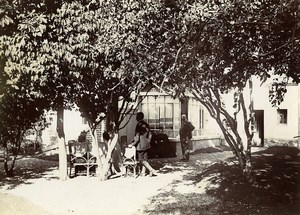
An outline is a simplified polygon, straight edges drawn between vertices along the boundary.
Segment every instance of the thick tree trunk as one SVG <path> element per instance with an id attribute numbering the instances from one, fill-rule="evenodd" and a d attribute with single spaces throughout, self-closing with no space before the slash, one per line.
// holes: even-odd
<path id="1" fill-rule="evenodd" d="M 109 140 L 108 145 L 108 150 L 106 154 L 106 156 L 102 165 L 102 168 L 100 178 L 102 180 L 106 180 L 108 176 L 108 173 L 110 168 L 112 156 L 113 151 L 117 143 L 118 139 L 118 131 L 120 123 L 119 121 L 118 102 L 118 96 L 117 96 L 112 92 L 109 103 L 109 106 L 107 116 L 106 127 L 107 131 L 114 134 L 113 138 Z"/>
<path id="2" fill-rule="evenodd" d="M 60 99 L 59 101 L 57 113 L 57 133 L 58 137 L 59 153 L 59 171 L 60 179 L 63 180 L 67 180 L 68 176 L 67 171 L 67 154 L 65 141 L 64 124 L 64 110 L 63 99 Z"/>
<path id="3" fill-rule="evenodd" d="M 58 138 L 59 150 L 59 171 L 60 179 L 63 180 L 67 180 L 68 176 L 67 171 L 67 153 L 65 143 L 65 138 L 61 137 L 62 138 Z"/>
<path id="4" fill-rule="evenodd" d="M 92 145 L 92 153 L 94 157 L 95 155 L 97 164 L 96 172 L 96 176 L 101 180 L 101 173 L 103 169 L 103 165 L 101 159 L 101 157 L 98 144 L 98 138 L 97 136 L 96 129 L 93 130 L 93 132 L 91 128 L 89 125 L 90 133 L 91 133 L 93 138 Z"/>
<path id="5" fill-rule="evenodd" d="M 103 163 L 103 167 L 101 173 L 100 179 L 102 180 L 106 180 L 107 179 L 110 166 L 110 162 L 112 158 L 112 154 L 115 147 L 117 143 L 118 139 L 118 133 L 115 133 L 113 138 L 109 141 L 108 146 L 108 150 L 105 159 Z"/>

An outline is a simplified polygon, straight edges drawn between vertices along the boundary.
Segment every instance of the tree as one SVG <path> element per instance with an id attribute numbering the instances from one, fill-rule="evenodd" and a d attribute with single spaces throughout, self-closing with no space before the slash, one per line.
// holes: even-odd
<path id="1" fill-rule="evenodd" d="M 5 147 L 5 155 L 4 166 L 6 175 L 10 177 L 13 176 L 13 172 L 15 161 L 20 151 L 21 144 L 28 130 L 34 128 L 36 122 L 42 120 L 44 111 L 47 108 L 48 102 L 47 98 L 42 97 L 29 93 L 27 86 L 30 86 L 31 81 L 29 75 L 22 75 L 16 83 L 9 83 L 9 78 L 5 87 L 6 93 L 1 95 L 0 104 L 0 122 L 1 126 L 0 131 L 0 141 L 1 145 Z M 10 164 L 10 155 L 12 155 L 12 160 Z"/>
<path id="2" fill-rule="evenodd" d="M 299 77 L 298 56 L 296 52 L 299 47 L 299 37 L 294 33 L 299 31 L 299 20 L 295 15 L 298 7 L 291 6 L 293 2 L 283 1 L 248 1 L 244 2 L 236 1 L 163 1 L 158 4 L 157 13 L 153 15 L 153 23 L 145 37 L 150 38 L 155 37 L 150 41 L 158 41 L 148 53 L 153 68 L 158 68 L 162 70 L 154 73 L 164 75 L 156 77 L 161 86 L 171 88 L 174 96 L 185 97 L 187 91 L 191 92 L 196 99 L 204 105 L 218 124 L 227 142 L 238 159 L 241 167 L 251 181 L 251 147 L 254 125 L 253 101 L 251 97 L 252 85 L 251 76 L 258 76 L 263 81 L 270 77 L 271 72 L 287 75 L 297 81 Z M 222 94 L 227 93 L 234 90 L 234 109 L 232 113 L 222 100 Z M 245 102 L 245 86 L 249 87 L 250 102 Z M 237 120 L 239 115 L 243 118 L 241 123 Z M 242 137 L 242 132 L 246 138 Z"/>
<path id="3" fill-rule="evenodd" d="M 57 37 L 59 41 L 59 46 L 64 47 L 61 62 L 68 62 L 66 66 L 66 70 L 71 72 L 68 79 L 71 83 L 69 85 L 73 95 L 70 101 L 78 106 L 81 113 L 87 119 L 93 139 L 93 147 L 98 148 L 98 142 L 96 132 L 97 126 L 105 117 L 109 126 L 112 122 L 114 126 L 112 131 L 116 136 L 124 117 L 136 107 L 135 103 L 138 98 L 138 93 L 147 83 L 147 79 L 142 76 L 143 65 L 140 61 L 137 39 L 138 37 L 138 30 L 145 20 L 140 18 L 145 11 L 140 8 L 138 2 L 122 2 L 114 1 L 107 3 L 74 1 L 71 3 L 64 3 L 58 12 L 55 16 L 54 22 L 56 27 L 52 31 L 58 31 L 57 26 L 61 29 Z M 104 163 L 101 163 L 100 155 L 96 154 L 99 168 L 103 170 L 101 176 L 103 180 L 109 168 L 106 168 L 111 155 L 109 154 Z M 55 42 L 50 46 L 54 46 L 51 50 L 55 49 Z M 112 147 L 117 143 L 112 142 Z M 113 138 L 115 142 L 119 138 Z"/>
<path id="4" fill-rule="evenodd" d="M 137 29 L 141 23 L 139 17 L 146 11 L 138 10 L 133 14 L 132 10 L 138 9 L 139 4 L 135 2 L 122 5 L 123 10 L 127 11 L 127 16 L 123 18 L 122 24 L 118 23 L 123 11 L 116 13 L 116 9 L 120 9 L 118 1 L 112 2 L 114 7 L 108 2 L 103 3 L 91 1 L 65 1 L 59 4 L 55 2 L 51 5 L 49 1 L 40 1 L 38 5 L 25 1 L 13 1 L 14 8 L 6 7 L 4 12 L 8 14 L 8 21 L 2 21 L 8 29 L 5 35 L 1 36 L 3 49 L 12 49 L 2 54 L 8 59 L 3 68 L 14 70 L 15 75 L 27 74 L 41 86 L 40 93 L 51 101 L 49 106 L 58 111 L 57 129 L 59 138 L 59 154 L 61 179 L 66 179 L 67 174 L 66 161 L 66 152 L 63 127 L 63 109 L 71 107 L 73 103 L 78 105 L 82 113 L 88 119 L 93 135 L 97 125 L 103 119 L 102 114 L 115 123 L 115 132 L 119 129 L 120 123 L 124 118 L 126 111 L 130 111 L 129 106 L 132 99 L 132 93 L 141 89 L 147 80 L 141 74 L 142 67 L 141 60 L 137 54 L 136 35 Z M 36 93 L 37 88 L 33 87 L 29 89 L 30 93 Z M 122 100 L 121 109 L 115 108 Z M 19 54 L 13 57 L 14 50 Z M 7 65 L 11 61 L 14 65 Z M 93 143 L 98 144 L 96 139 Z M 130 32 L 131 28 L 135 32 Z M 14 19 L 10 18 L 15 15 Z M 24 10 L 22 6 L 26 6 Z"/>
<path id="5" fill-rule="evenodd" d="M 3 68 L 6 73 L 2 78 L 14 83 L 18 82 L 19 78 L 28 75 L 39 87 L 30 84 L 29 92 L 35 99 L 40 95 L 52 102 L 49 106 L 58 110 L 58 135 L 60 139 L 60 160 L 61 178 L 66 179 L 66 152 L 63 129 L 63 110 L 75 103 L 79 106 L 82 113 L 88 120 L 92 132 L 104 117 L 115 123 L 117 130 L 122 118 L 123 104 L 118 110 L 116 104 L 121 99 L 127 106 L 132 99 L 132 92 L 138 92 L 144 86 L 153 81 L 164 87 L 170 87 L 174 96 L 184 97 L 188 90 L 207 108 L 212 117 L 216 119 L 227 141 L 238 158 L 242 169 L 251 176 L 251 152 L 252 132 L 254 125 L 252 100 L 247 104 L 244 97 L 246 85 L 251 88 L 251 76 L 256 75 L 263 81 L 270 76 L 271 71 L 289 76 L 299 83 L 299 7 L 292 1 L 280 1 L 276 0 L 262 1 L 202 1 L 198 0 L 174 1 L 165 0 L 152 2 L 148 1 L 62 1 L 41 1 L 36 4 L 32 4 L 25 1 L 13 1 L 12 6 L 5 4 L 0 23 L 5 28 L 0 38 L 0 54 Z M 231 114 L 222 100 L 222 94 L 235 90 L 234 110 Z M 244 118 L 241 126 L 237 119 L 240 114 Z M 240 127 L 246 137 L 246 142 L 242 137 Z M 94 138 L 94 145 L 98 141 Z"/>
<path id="6" fill-rule="evenodd" d="M 49 5 L 49 1 L 40 0 L 35 2 L 27 1 L 13 1 L 10 3 L 3 1 L 1 13 L 3 14 L 1 23 L 4 27 L 4 31 L 0 38 L 1 51 L 0 56 L 4 63 L 3 69 L 7 76 L 9 82 L 16 83 L 24 76 L 28 78 L 28 87 L 25 92 L 33 97 L 47 98 L 48 102 L 37 107 L 38 109 L 42 108 L 47 109 L 51 108 L 59 110 L 58 116 L 62 116 L 62 112 L 65 105 L 63 97 L 68 93 L 63 94 L 61 86 L 64 86 L 64 77 L 67 77 L 67 71 L 64 71 L 62 65 L 57 63 L 57 52 L 52 53 L 49 49 L 48 36 L 48 31 L 51 25 L 51 13 L 57 9 L 60 5 L 56 3 Z M 67 175 L 67 163 L 66 150 L 64 140 L 64 135 L 62 123 L 62 117 L 58 122 L 58 134 L 60 142 L 60 169 L 62 179 L 66 179 Z M 53 51 L 58 51 L 54 49 Z"/>
<path id="7" fill-rule="evenodd" d="M 49 105 L 49 99 L 41 92 L 45 89 L 39 80 L 41 69 L 37 63 L 38 60 L 32 51 L 34 43 L 26 43 L 26 38 L 30 37 L 30 33 L 39 35 L 39 30 L 30 28 L 29 34 L 22 33 L 26 24 L 22 23 L 30 20 L 33 17 L 31 11 L 41 8 L 37 5 L 22 1 L 12 1 L 10 5 L 7 1 L 1 1 L 1 17 L 0 24 L 3 29 L 0 36 L 0 60 L 1 64 L 0 71 L 0 98 L 1 138 L 1 144 L 6 148 L 6 158 L 4 163 L 6 174 L 12 177 L 15 160 L 20 150 L 21 143 L 27 130 L 33 128 L 37 121 L 42 120 L 44 111 Z M 29 15 L 25 18 L 19 13 L 25 8 L 29 11 Z M 9 155 L 12 153 L 13 157 L 11 167 L 8 166 Z M 43 22 L 43 17 L 39 16 L 37 20 L 31 24 Z"/>

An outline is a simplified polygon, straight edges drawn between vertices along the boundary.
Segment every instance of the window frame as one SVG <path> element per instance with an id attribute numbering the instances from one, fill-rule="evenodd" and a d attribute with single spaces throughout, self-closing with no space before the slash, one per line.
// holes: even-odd
<path id="1" fill-rule="evenodd" d="M 141 103 L 141 110 L 144 114 L 145 121 L 149 124 L 151 129 L 157 130 L 163 128 L 167 130 L 173 130 L 175 129 L 174 114 L 176 102 L 174 99 L 169 99 L 172 97 L 168 95 L 148 95 Z M 151 107 L 154 107 L 155 111 L 155 115 L 154 119 L 150 119 L 149 116 L 154 114 L 149 112 Z M 171 126 L 167 126 L 166 123 L 171 124 Z M 167 109 L 172 109 L 168 112 Z M 171 114 L 166 114 L 170 112 L 171 110 Z M 170 119 L 171 120 L 166 120 L 166 119 Z"/>
<path id="2" fill-rule="evenodd" d="M 287 125 L 288 123 L 288 110 L 286 109 L 277 109 L 277 124 L 280 125 Z"/>

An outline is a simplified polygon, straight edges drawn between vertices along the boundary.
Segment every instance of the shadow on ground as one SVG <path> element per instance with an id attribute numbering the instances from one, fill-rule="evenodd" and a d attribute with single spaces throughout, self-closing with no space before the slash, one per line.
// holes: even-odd
<path id="1" fill-rule="evenodd" d="M 48 179 L 56 177 L 48 176 L 47 172 L 54 169 L 58 168 L 58 155 L 38 155 L 40 156 L 35 156 L 21 157 L 17 159 L 15 164 L 14 171 L 14 177 L 6 177 L 3 163 L 1 163 L 0 168 L 0 187 L 4 186 L 8 186 L 8 189 L 13 189 L 17 186 L 21 184 L 28 184 L 32 183 L 28 179 L 44 178 Z"/>
<path id="2" fill-rule="evenodd" d="M 280 214 L 293 215 L 299 214 L 300 208 L 300 151 L 296 148 L 280 146 L 274 146 L 262 151 L 253 153 L 253 169 L 255 181 L 252 183 L 248 182 L 236 162 L 231 158 L 224 162 L 217 162 L 204 169 L 200 167 L 195 166 L 195 172 L 185 176 L 184 179 L 186 185 L 192 184 L 194 190 L 188 193 L 181 193 L 176 191 L 176 187 L 183 183 L 182 181 L 173 182 L 171 190 L 162 193 L 152 198 L 151 206 L 145 208 L 144 212 L 148 214 Z M 206 192 L 198 192 L 196 191 L 205 180 L 211 185 L 207 187 Z M 190 186 L 185 186 L 186 190 Z M 160 204 L 164 200 L 165 204 Z"/>
<path id="3" fill-rule="evenodd" d="M 174 181 L 169 185 L 167 190 L 160 190 L 158 195 L 151 198 L 151 203 L 143 208 L 143 213 L 148 214 L 202 214 L 207 215 L 214 214 L 277 214 L 296 215 L 300 210 L 300 152 L 297 148 L 278 146 L 276 147 L 271 147 L 265 150 L 253 153 L 253 169 L 255 181 L 251 184 L 244 177 L 235 160 L 231 158 L 224 161 L 224 158 L 232 156 L 227 147 L 211 148 L 202 149 L 192 153 L 190 162 L 185 162 L 181 161 L 177 158 L 165 158 L 153 159 L 148 162 L 156 169 L 161 169 L 161 173 L 171 173 L 177 171 L 185 171 L 183 179 Z M 15 168 L 15 177 L 11 178 L 7 178 L 4 174 L 3 165 L 0 166 L 0 186 L 8 185 L 8 189 L 12 189 L 21 184 L 31 183 L 29 179 L 52 177 L 47 174 L 47 171 L 58 167 L 58 156 L 49 156 L 27 157 L 17 160 Z M 209 186 L 204 191 L 200 189 L 204 181 L 208 182 Z"/>

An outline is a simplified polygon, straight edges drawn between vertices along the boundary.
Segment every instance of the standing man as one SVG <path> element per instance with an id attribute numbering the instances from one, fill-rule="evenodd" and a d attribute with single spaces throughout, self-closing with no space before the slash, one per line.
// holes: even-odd
<path id="1" fill-rule="evenodd" d="M 146 168 L 149 172 L 150 176 L 155 176 L 158 174 L 156 170 L 151 167 L 147 160 L 148 160 L 148 152 L 151 146 L 150 147 L 151 135 L 150 128 L 148 123 L 144 121 L 144 115 L 142 112 L 138 112 L 136 116 L 137 123 L 135 131 L 135 135 L 134 142 L 131 144 L 136 147 L 138 160 L 142 165 L 142 169 L 140 175 L 144 176 L 146 172 Z"/>
<path id="2" fill-rule="evenodd" d="M 187 161 L 189 160 L 189 149 L 190 141 L 192 137 L 192 132 L 195 128 L 192 124 L 192 123 L 188 121 L 186 116 L 187 115 L 183 114 L 181 120 L 181 125 L 179 133 L 180 135 L 180 140 L 181 144 L 182 152 L 183 157 L 182 160 Z"/>

